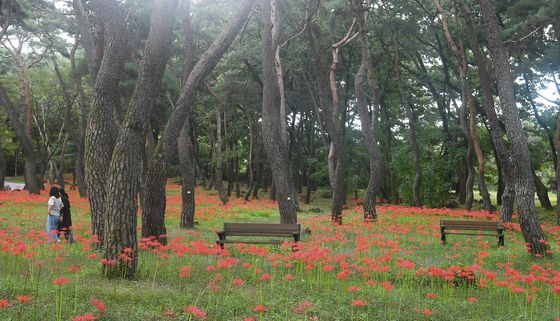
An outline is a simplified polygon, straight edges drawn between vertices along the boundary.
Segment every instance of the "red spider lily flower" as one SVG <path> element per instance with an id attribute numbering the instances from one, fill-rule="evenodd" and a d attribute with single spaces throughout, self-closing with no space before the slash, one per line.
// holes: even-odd
<path id="1" fill-rule="evenodd" d="M 296 278 L 294 276 L 290 274 L 287 274 L 282 278 L 286 281 L 292 281 Z"/>
<path id="2" fill-rule="evenodd" d="M 191 276 L 191 268 L 187 266 L 185 266 L 181 269 L 180 276 L 182 278 L 187 278 Z"/>
<path id="3" fill-rule="evenodd" d="M 235 265 L 239 262 L 239 260 L 234 258 L 228 258 L 226 259 L 225 259 L 218 261 L 218 266 L 223 269 L 226 269 L 230 268 Z"/>
<path id="4" fill-rule="evenodd" d="M 117 256 L 117 258 L 118 260 L 126 262 L 131 261 L 132 261 L 132 257 L 126 254 L 122 253 Z"/>
<path id="5" fill-rule="evenodd" d="M 89 314 L 79 315 L 81 316 L 75 316 L 73 319 L 72 317 L 72 321 L 93 321 L 97 319 L 97 317 L 92 314 L 91 314 L 87 313 Z"/>
<path id="6" fill-rule="evenodd" d="M 468 300 L 469 302 L 474 303 L 478 302 L 480 300 L 476 297 L 469 297 Z"/>
<path id="7" fill-rule="evenodd" d="M 190 314 L 196 319 L 202 320 L 206 320 L 207 316 L 207 312 L 206 311 L 195 306 L 188 306 L 185 310 L 186 312 Z"/>
<path id="8" fill-rule="evenodd" d="M 347 279 L 352 273 L 352 271 L 350 270 L 344 270 L 336 274 L 337 279 L 342 280 Z"/>
<path id="9" fill-rule="evenodd" d="M 93 260 L 97 259 L 97 255 L 96 253 L 92 253 L 87 256 L 88 258 Z"/>
<path id="10" fill-rule="evenodd" d="M 113 260 L 105 259 L 105 258 L 100 260 L 101 264 L 107 266 L 116 266 L 118 264 L 117 260 Z"/>
<path id="11" fill-rule="evenodd" d="M 377 282 L 374 280 L 368 280 L 364 283 L 367 285 L 375 285 Z"/>
<path id="12" fill-rule="evenodd" d="M 232 282 L 233 285 L 235 285 L 239 286 L 244 284 L 245 282 L 244 280 L 240 279 L 234 279 Z"/>
<path id="13" fill-rule="evenodd" d="M 408 260 L 402 260 L 398 263 L 399 267 L 400 267 L 404 269 L 413 269 L 417 266 L 412 261 Z"/>
<path id="14" fill-rule="evenodd" d="M 264 274 L 261 276 L 261 280 L 268 281 L 266 280 L 271 280 L 272 278 L 273 277 L 269 274 Z"/>
<path id="15" fill-rule="evenodd" d="M 329 272 L 334 270 L 334 266 L 332 265 L 325 265 L 322 267 L 323 271 L 328 272 Z"/>
<path id="16" fill-rule="evenodd" d="M 511 287 L 511 291 L 515 293 L 523 293 L 525 292 L 525 288 L 517 286 L 516 286 L 512 288 Z"/>
<path id="17" fill-rule="evenodd" d="M 348 287 L 348 292 L 352 293 L 360 291 L 360 288 L 356 286 L 353 285 Z"/>
<path id="18" fill-rule="evenodd" d="M 174 311 L 169 309 L 165 309 L 162 314 L 163 317 L 167 319 L 168 318 L 175 318 L 176 316 L 176 315 Z"/>
<path id="19" fill-rule="evenodd" d="M 217 270 L 215 266 L 209 266 L 205 269 L 209 272 L 212 272 Z"/>
<path id="20" fill-rule="evenodd" d="M 68 271 L 72 273 L 76 273 L 80 271 L 81 269 L 81 267 L 77 265 L 71 265 L 73 266 L 68 267 Z"/>
<path id="21" fill-rule="evenodd" d="M 58 278 L 57 278 L 53 280 L 53 284 L 56 285 L 60 285 L 58 286 L 68 284 L 70 282 L 68 278 L 62 277 Z"/>
<path id="22" fill-rule="evenodd" d="M 553 288 L 553 292 L 558 293 L 556 294 L 560 294 L 560 286 L 554 286 Z"/>
<path id="23" fill-rule="evenodd" d="M 243 319 L 245 321 L 256 321 L 257 319 L 252 317 L 248 317 Z"/>
<path id="24" fill-rule="evenodd" d="M 423 312 L 424 315 L 428 315 L 429 316 L 433 314 L 433 312 L 429 309 L 424 309 Z"/>
<path id="25" fill-rule="evenodd" d="M 428 293 L 424 296 L 428 299 L 435 299 L 439 296 L 437 294 L 433 293 L 429 292 L 431 293 Z"/>
<path id="26" fill-rule="evenodd" d="M 368 306 L 368 303 L 366 301 L 359 299 L 357 299 L 352 301 L 351 305 L 355 307 L 363 307 Z"/>
<path id="27" fill-rule="evenodd" d="M 106 307 L 104 303 L 101 301 L 95 298 L 92 298 L 90 301 L 91 304 L 97 309 L 99 313 L 103 315 L 106 311 Z"/>
<path id="28" fill-rule="evenodd" d="M 389 291 L 391 291 L 395 288 L 394 287 L 391 282 L 387 281 L 385 281 L 381 283 L 382 287 L 386 290 Z"/>
<path id="29" fill-rule="evenodd" d="M 299 304 L 296 306 L 292 308 L 292 312 L 297 313 L 303 314 L 306 310 L 311 308 L 313 307 L 313 303 L 309 301 L 305 300 L 306 301 L 303 301 Z"/>
<path id="30" fill-rule="evenodd" d="M 0 309 L 6 309 L 10 307 L 10 302 L 6 299 L 1 299 L 0 302 Z"/>
<path id="31" fill-rule="evenodd" d="M 32 298 L 30 296 L 26 295 L 22 295 L 18 296 L 18 301 L 23 304 L 30 302 Z"/>
<path id="32" fill-rule="evenodd" d="M 250 263 L 247 262 L 242 264 L 243 268 L 250 269 L 253 265 Z"/>
<path id="33" fill-rule="evenodd" d="M 260 304 L 258 305 L 257 305 L 253 308 L 253 312 L 264 312 L 268 311 L 268 307 L 267 309 L 264 305 Z"/>

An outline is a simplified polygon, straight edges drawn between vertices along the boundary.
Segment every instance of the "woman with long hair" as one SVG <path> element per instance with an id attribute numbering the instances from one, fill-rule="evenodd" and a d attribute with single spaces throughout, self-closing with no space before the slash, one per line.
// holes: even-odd
<path id="1" fill-rule="evenodd" d="M 58 226 L 60 218 L 60 212 L 64 205 L 63 205 L 58 188 L 55 186 L 51 186 L 49 193 L 50 197 L 48 201 L 48 217 L 46 227 L 47 239 L 54 241 L 59 241 L 58 236 Z"/>
<path id="2" fill-rule="evenodd" d="M 65 191 L 63 186 L 58 188 L 61 198 L 63 205 L 63 207 L 60 212 L 59 230 L 64 233 L 64 237 L 68 243 L 74 243 L 72 232 L 72 225 L 71 208 L 68 194 Z"/>

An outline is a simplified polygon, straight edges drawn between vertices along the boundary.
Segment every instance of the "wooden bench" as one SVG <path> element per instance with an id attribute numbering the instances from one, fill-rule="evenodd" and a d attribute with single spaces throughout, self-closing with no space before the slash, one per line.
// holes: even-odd
<path id="1" fill-rule="evenodd" d="M 500 246 L 504 246 L 504 229 L 501 222 L 493 221 L 476 221 L 454 220 L 440 220 L 441 240 L 442 244 L 446 244 L 446 234 L 465 235 L 485 235 L 498 236 L 499 240 L 498 245 Z M 469 233 L 465 231 L 480 231 L 483 233 Z M 450 230 L 456 232 L 447 232 Z"/>
<path id="2" fill-rule="evenodd" d="M 284 241 L 273 239 L 262 239 L 262 237 L 292 237 L 295 243 L 300 241 L 300 231 L 301 227 L 300 224 L 274 224 L 266 223 L 262 224 L 258 223 L 224 223 L 223 231 L 217 232 L 219 239 L 215 242 L 223 249 L 225 243 L 238 243 L 261 244 L 280 244 Z M 261 237 L 258 239 L 247 240 L 233 239 L 226 239 L 230 236 L 242 236 Z"/>

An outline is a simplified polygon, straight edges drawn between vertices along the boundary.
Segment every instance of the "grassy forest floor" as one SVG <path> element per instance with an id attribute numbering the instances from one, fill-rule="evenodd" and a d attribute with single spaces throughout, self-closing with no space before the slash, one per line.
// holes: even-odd
<path id="1" fill-rule="evenodd" d="M 439 220 L 446 218 L 481 220 L 495 220 L 497 215 L 479 211 L 416 208 L 391 205 L 379 205 L 379 220 L 372 224 L 362 224 L 360 205 L 351 200 L 344 214 L 344 225 L 335 227 L 330 224 L 329 200 L 317 198 L 313 204 L 302 205 L 299 220 L 312 233 L 304 235 L 300 251 L 292 252 L 290 246 L 229 245 L 222 254 L 214 246 L 217 231 L 227 222 L 278 222 L 278 211 L 275 203 L 267 200 L 245 201 L 233 198 L 227 206 L 221 206 L 215 194 L 197 189 L 197 229 L 188 231 L 178 228 L 181 201 L 179 185 L 169 185 L 168 190 L 167 226 L 170 243 L 166 246 L 157 246 L 148 241 L 141 242 L 138 278 L 132 281 L 103 279 L 100 258 L 93 250 L 87 199 L 78 199 L 76 191 L 70 191 L 76 244 L 47 244 L 44 234 L 47 195 L 34 196 L 18 191 L 0 192 L 0 320 L 224 320 L 560 320 L 560 228 L 553 226 L 554 213 L 541 211 L 543 225 L 552 248 L 553 258 L 532 258 L 527 253 L 517 224 L 509 225 L 504 248 L 497 247 L 497 237 L 483 237 L 450 235 L 446 247 L 439 243 Z"/>

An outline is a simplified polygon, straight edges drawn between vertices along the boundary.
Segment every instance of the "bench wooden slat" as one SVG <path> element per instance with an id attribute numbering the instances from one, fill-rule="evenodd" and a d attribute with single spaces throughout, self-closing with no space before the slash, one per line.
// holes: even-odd
<path id="1" fill-rule="evenodd" d="M 300 238 L 301 224 L 284 224 L 262 223 L 224 223 L 224 227 L 223 231 L 218 232 L 219 239 L 216 243 L 223 248 L 224 243 L 238 243 L 261 244 L 280 244 L 284 242 L 277 240 L 268 240 L 226 239 L 227 237 L 232 236 L 276 237 L 292 237 L 294 242 L 298 242 Z"/>
<path id="2" fill-rule="evenodd" d="M 284 241 L 278 240 L 253 240 L 255 241 L 247 240 L 224 240 L 220 242 L 223 243 L 236 243 L 255 244 L 282 244 L 283 242 Z"/>
<path id="3" fill-rule="evenodd" d="M 501 222 L 495 221 L 477 221 L 455 220 L 440 220 L 441 240 L 444 245 L 446 242 L 446 234 L 463 235 L 488 236 L 498 236 L 499 240 L 499 245 L 504 246 L 504 235 L 503 233 L 504 229 Z M 461 231 L 481 231 L 482 233 L 466 233 Z M 489 233 L 483 233 L 490 231 L 496 232 L 491 234 Z M 458 232 L 450 232 L 447 230 L 460 231 Z"/>
<path id="4" fill-rule="evenodd" d="M 225 231 L 227 236 L 270 236 L 285 237 L 289 237 L 299 233 L 292 232 L 286 233 L 272 232 L 268 233 L 265 231 L 259 231 L 253 232 L 249 231 L 239 232 L 234 232 L 223 230 Z"/>
<path id="5" fill-rule="evenodd" d="M 477 233 L 468 233 L 450 232 L 445 232 L 446 236 L 447 234 L 460 235 L 465 235 L 486 236 L 495 236 L 499 234 L 495 234 Z"/>

